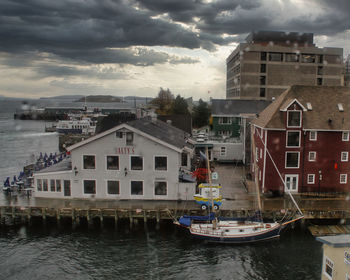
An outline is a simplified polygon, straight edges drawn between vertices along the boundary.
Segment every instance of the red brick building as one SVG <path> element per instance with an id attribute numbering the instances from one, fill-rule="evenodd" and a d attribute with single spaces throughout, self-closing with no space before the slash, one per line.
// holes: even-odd
<path id="1" fill-rule="evenodd" d="M 336 86 L 332 87 L 322 86 L 293 86 L 287 90 L 262 112 L 257 119 L 252 122 L 253 143 L 252 152 L 252 173 L 256 172 L 260 188 L 263 193 L 272 192 L 284 192 L 286 187 L 293 192 L 350 192 L 350 164 L 349 160 L 350 142 L 349 138 L 350 128 L 350 88 Z"/>

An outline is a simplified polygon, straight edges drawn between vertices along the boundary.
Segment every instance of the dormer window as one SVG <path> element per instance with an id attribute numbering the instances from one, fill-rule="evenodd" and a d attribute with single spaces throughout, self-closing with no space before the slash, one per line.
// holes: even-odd
<path id="1" fill-rule="evenodd" d="M 301 111 L 287 111 L 287 127 L 301 127 Z"/>

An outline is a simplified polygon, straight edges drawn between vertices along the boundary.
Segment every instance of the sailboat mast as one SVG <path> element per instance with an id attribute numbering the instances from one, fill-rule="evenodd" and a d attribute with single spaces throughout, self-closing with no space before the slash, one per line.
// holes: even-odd
<path id="1" fill-rule="evenodd" d="M 262 210 L 262 204 L 260 195 L 260 191 L 258 181 L 258 168 L 256 162 L 256 160 L 254 160 L 254 176 L 256 189 L 258 205 L 258 209 L 261 214 Z M 254 154 L 255 150 L 255 141 L 254 137 L 250 137 L 252 138 L 252 149 Z M 251 130 L 253 130 L 253 126 L 252 128 L 251 126 Z M 252 131 L 251 135 L 253 135 L 253 131 Z"/>
<path id="2" fill-rule="evenodd" d="M 213 194 L 212 189 L 211 173 L 209 159 L 208 147 L 206 145 L 205 153 L 207 161 L 207 167 L 208 181 L 210 188 L 210 192 L 211 204 L 212 204 L 211 206 L 213 211 L 215 211 L 214 206 Z"/>

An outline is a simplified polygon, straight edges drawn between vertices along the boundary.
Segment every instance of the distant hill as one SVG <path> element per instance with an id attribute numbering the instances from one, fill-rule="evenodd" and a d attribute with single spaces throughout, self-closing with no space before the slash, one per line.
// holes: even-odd
<path id="1" fill-rule="evenodd" d="M 44 100 L 47 99 L 73 99 L 75 100 L 79 98 L 83 98 L 83 95 L 58 95 L 60 96 L 46 97 L 41 97 L 39 98 Z"/>
<path id="2" fill-rule="evenodd" d="M 122 99 L 118 97 L 107 95 L 89 95 L 91 96 L 82 97 L 74 102 L 96 102 L 100 103 L 107 102 L 122 102 Z"/>

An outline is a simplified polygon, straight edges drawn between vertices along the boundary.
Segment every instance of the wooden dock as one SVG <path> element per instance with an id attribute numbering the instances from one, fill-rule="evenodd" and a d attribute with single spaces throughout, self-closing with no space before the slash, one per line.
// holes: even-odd
<path id="1" fill-rule="evenodd" d="M 0 206 L 0 225 L 27 224 L 31 224 L 33 219 L 40 220 L 45 224 L 47 220 L 55 221 L 59 224 L 63 219 L 70 220 L 73 226 L 79 225 L 83 219 L 89 224 L 93 224 L 94 220 L 98 220 L 101 226 L 105 220 L 114 220 L 115 226 L 120 221 L 128 221 L 132 224 L 139 221 L 147 222 L 148 220 L 152 220 L 158 223 L 161 221 L 170 221 L 184 215 L 206 215 L 208 212 L 198 209 L 171 209 L 167 208 L 150 210 L 151 209 L 130 209 L 108 208 L 57 208 L 29 206 Z M 310 211 L 304 210 L 305 220 L 320 219 L 337 219 L 350 222 L 350 211 L 345 211 L 341 210 L 335 211 Z M 224 217 L 248 217 L 254 215 L 255 210 L 219 210 L 218 215 Z M 285 213 L 279 210 L 270 210 L 263 213 L 264 218 L 279 221 L 284 217 Z M 314 232 L 320 231 L 315 229 Z"/>
<path id="2" fill-rule="evenodd" d="M 315 225 L 307 227 L 313 236 L 324 236 L 333 235 L 346 234 L 350 234 L 350 225 Z"/>

